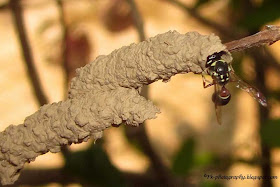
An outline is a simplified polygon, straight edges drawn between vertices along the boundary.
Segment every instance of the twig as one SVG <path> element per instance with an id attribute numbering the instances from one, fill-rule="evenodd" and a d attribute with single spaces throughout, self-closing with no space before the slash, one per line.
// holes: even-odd
<path id="1" fill-rule="evenodd" d="M 142 41 L 143 41 L 147 38 L 145 36 L 143 23 L 142 16 L 141 16 L 137 7 L 134 0 L 127 0 L 127 1 L 131 8 L 132 12 L 132 13 L 134 24 L 137 30 L 139 36 L 139 40 Z"/>
<path id="2" fill-rule="evenodd" d="M 65 14 L 63 4 L 64 2 L 61 0 L 55 0 L 58 7 L 59 15 L 59 20 L 62 30 L 62 57 L 65 74 L 65 89 L 68 90 L 69 79 L 69 75 L 70 73 L 68 68 L 65 68 L 65 67 L 67 63 L 67 33 L 68 31 L 65 20 Z"/>
<path id="3" fill-rule="evenodd" d="M 262 45 L 268 44 L 270 45 L 274 43 L 279 40 L 280 40 L 280 28 L 279 26 L 269 25 L 270 26 L 266 26 L 265 30 L 259 32 L 253 35 L 237 40 L 232 41 L 224 44 L 230 52 L 240 51 L 254 47 L 258 47 Z"/>
<path id="4" fill-rule="evenodd" d="M 67 30 L 68 32 L 67 27 L 65 21 L 65 14 L 64 10 L 63 5 L 64 2 L 61 0 L 55 0 L 58 8 L 59 14 L 59 20 L 61 25 L 62 31 L 62 43 L 61 41 L 62 49 L 62 57 L 64 69 L 65 75 L 64 82 L 65 94 L 67 97 L 67 92 L 70 79 L 69 73 L 69 69 L 67 67 L 66 69 L 67 59 Z M 63 145 L 61 151 L 64 157 L 68 156 L 71 152 L 68 148 L 68 146 L 67 145 Z"/>
<path id="5" fill-rule="evenodd" d="M 43 91 L 42 87 L 40 83 L 39 76 L 36 70 L 30 46 L 28 41 L 25 27 L 23 19 L 23 15 L 21 7 L 18 0 L 10 0 L 10 5 L 14 21 L 18 36 L 19 41 L 20 39 L 21 47 L 21 51 L 24 58 L 25 66 L 26 64 L 28 74 L 34 90 L 33 91 L 37 98 L 38 104 L 41 106 L 47 103 L 48 103 L 47 97 Z"/>

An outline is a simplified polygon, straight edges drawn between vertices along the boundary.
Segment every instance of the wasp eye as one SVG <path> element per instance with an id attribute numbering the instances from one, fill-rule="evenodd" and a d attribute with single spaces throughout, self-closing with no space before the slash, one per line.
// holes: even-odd
<path id="1" fill-rule="evenodd" d="M 212 55 L 207 58 L 210 60 L 217 58 L 216 57 L 216 55 Z"/>

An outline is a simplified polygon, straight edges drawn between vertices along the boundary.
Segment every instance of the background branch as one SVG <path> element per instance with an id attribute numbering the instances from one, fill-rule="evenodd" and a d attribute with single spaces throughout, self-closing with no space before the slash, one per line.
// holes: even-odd
<path id="1" fill-rule="evenodd" d="M 255 51 L 251 51 L 250 55 L 255 59 L 256 83 L 256 85 L 261 92 L 265 95 L 268 95 L 268 90 L 265 83 L 266 81 L 265 73 L 268 66 L 264 63 L 263 63 L 266 59 L 263 54 L 259 51 L 261 50 L 253 50 Z M 272 158 L 271 157 L 270 146 L 266 144 L 264 140 L 260 138 L 260 145 L 262 157 L 262 161 L 260 164 L 263 173 L 267 176 L 272 176 L 271 162 Z M 259 119 L 260 123 L 260 127 L 259 125 L 260 130 L 264 128 L 266 125 L 265 121 L 268 119 L 269 115 L 269 107 L 261 107 L 259 108 L 260 112 Z M 271 180 L 263 180 L 261 184 L 262 187 L 268 187 L 273 186 Z M 262 43 L 262 42 L 263 41 L 259 42 Z"/>
<path id="2" fill-rule="evenodd" d="M 139 41 L 144 41 L 146 38 L 144 30 L 144 26 L 143 21 L 141 14 L 140 14 L 136 4 L 134 0 L 127 0 L 127 1 L 130 6 L 132 13 L 132 15 L 135 27 L 137 31 L 139 39 Z"/>
<path id="3" fill-rule="evenodd" d="M 225 44 L 230 52 L 240 51 L 248 49 L 253 47 L 257 47 L 268 44 L 270 45 L 274 43 L 280 39 L 280 27 L 278 26 L 270 25 L 265 27 L 265 30 L 261 31 L 257 33 L 241 39 L 230 42 Z M 279 71 L 279 65 L 271 55 L 267 53 L 272 61 L 270 61 L 265 64 L 262 62 L 270 60 L 265 58 L 263 54 L 258 50 L 256 51 L 250 51 L 250 54 L 253 58 L 255 62 L 256 80 L 256 84 L 259 89 L 264 95 L 268 95 L 268 90 L 265 83 L 265 71 L 270 64 L 274 67 Z M 272 171 L 271 170 L 271 157 L 270 148 L 261 137 L 260 144 L 262 157 L 264 161 L 260 163 L 262 174 L 266 176 L 271 176 Z M 261 107 L 259 108 L 260 118 L 259 117 L 260 125 L 260 133 L 263 128 L 267 119 L 269 119 L 270 108 Z M 265 187 L 272 186 L 272 180 L 262 180 L 261 186 Z"/>
<path id="4" fill-rule="evenodd" d="M 151 162 L 152 167 L 161 185 L 165 186 L 173 186 L 174 184 L 172 185 L 172 180 L 171 175 L 168 169 L 163 162 L 162 159 L 157 153 L 153 147 L 149 139 L 149 137 L 146 130 L 146 125 L 144 124 L 134 130 L 129 127 L 128 127 L 127 131 L 129 138 L 133 138 L 138 140 L 137 142 L 140 144 L 143 149 L 145 153 L 149 158 Z M 144 41 L 146 38 L 144 28 L 143 20 L 141 15 L 134 0 L 127 0 L 127 1 L 130 6 L 132 12 L 133 20 L 135 27 L 137 31 L 138 35 L 140 41 Z M 140 94 L 147 98 L 149 97 L 149 89 L 147 85 L 144 85 Z M 131 136 L 131 132 L 133 133 Z"/>
<path id="5" fill-rule="evenodd" d="M 65 84 L 64 82 L 65 88 L 65 93 L 67 93 L 69 81 L 69 75 L 70 73 L 68 68 L 66 68 L 67 62 L 67 37 L 68 31 L 65 20 L 64 4 L 63 0 L 55 0 L 58 8 L 59 16 L 59 20 L 62 31 L 62 43 L 61 41 L 62 47 L 62 63 L 64 68 L 65 74 Z"/>
<path id="6" fill-rule="evenodd" d="M 57 183 L 63 185 L 67 185 L 75 183 L 81 183 L 81 182 L 80 178 L 74 177 L 66 172 L 64 168 L 56 168 L 54 169 L 27 169 L 23 171 L 18 181 L 17 181 L 12 185 L 7 185 L 10 187 L 15 187 L 25 185 L 39 186 L 48 184 L 53 183 Z M 149 186 L 153 185 L 154 186 L 158 185 L 158 182 L 156 177 L 155 176 L 148 173 L 143 174 L 139 174 L 127 172 L 122 172 L 122 174 L 125 179 L 128 183 L 129 184 L 133 186 Z"/>
<path id="7" fill-rule="evenodd" d="M 59 21 L 61 26 L 62 32 L 62 40 L 61 44 L 62 50 L 62 63 L 64 68 L 63 69 L 65 73 L 64 78 L 64 86 L 65 90 L 64 92 L 66 96 L 65 96 L 67 99 L 68 84 L 69 86 L 70 78 L 69 74 L 70 76 L 69 68 L 67 68 L 67 33 L 68 31 L 65 20 L 64 4 L 63 0 L 55 0 L 56 3 L 58 8 L 59 16 Z M 68 145 L 64 145 L 61 149 L 61 152 L 64 157 L 69 156 L 70 153 L 71 155 L 71 151 L 68 149 Z"/>
<path id="8" fill-rule="evenodd" d="M 33 91 L 37 99 L 39 106 L 43 106 L 44 104 L 48 103 L 48 100 L 44 92 L 40 83 L 39 76 L 36 70 L 36 69 L 33 57 L 27 36 L 25 27 L 23 19 L 23 14 L 21 6 L 19 0 L 10 0 L 10 6 L 12 13 L 16 30 L 17 35 L 21 45 L 21 52 L 24 58 L 24 60 L 28 74 L 29 77 L 33 87 Z"/>

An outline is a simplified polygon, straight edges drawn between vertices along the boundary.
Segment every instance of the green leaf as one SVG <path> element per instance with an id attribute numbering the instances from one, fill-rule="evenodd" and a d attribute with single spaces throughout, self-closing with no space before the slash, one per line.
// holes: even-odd
<path id="1" fill-rule="evenodd" d="M 203 182 L 198 186 L 203 187 L 223 187 L 223 185 L 222 184 L 215 181 L 205 181 Z"/>
<path id="2" fill-rule="evenodd" d="M 270 91 L 269 95 L 268 96 L 269 98 L 277 100 L 280 100 L 280 91 L 278 90 L 274 91 Z"/>
<path id="3" fill-rule="evenodd" d="M 272 1 L 263 1 L 265 2 L 261 6 L 257 8 L 246 16 L 244 20 L 242 20 L 240 24 L 244 27 L 249 29 L 250 30 L 258 29 L 262 26 L 268 23 L 276 20 L 279 18 L 280 18 L 280 2 L 279 0 L 276 0 Z"/>
<path id="4" fill-rule="evenodd" d="M 229 3 L 229 5 L 234 9 L 232 10 L 236 10 L 235 11 L 241 8 L 242 5 L 242 1 L 244 0 L 230 0 Z"/>
<path id="5" fill-rule="evenodd" d="M 76 177 L 83 179 L 80 181 L 84 181 L 89 184 L 94 185 L 106 187 L 113 186 L 119 187 L 126 186 L 123 178 L 120 171 L 113 165 L 109 159 L 108 155 L 106 153 L 103 149 L 101 145 L 95 144 L 88 149 L 84 151 L 79 151 L 72 153 L 66 157 L 65 170 Z"/>
<path id="6" fill-rule="evenodd" d="M 208 152 L 204 152 L 206 153 L 202 153 L 195 155 L 194 165 L 197 167 L 204 167 L 212 164 L 216 162 L 216 158 L 215 157 L 212 153 Z"/>
<path id="7" fill-rule="evenodd" d="M 194 159 L 195 143 L 194 139 L 190 139 L 186 141 L 185 141 L 180 149 L 175 156 L 174 159 L 172 167 L 173 172 L 178 175 L 186 175 L 194 165 Z"/>
<path id="8" fill-rule="evenodd" d="M 272 147 L 280 147 L 280 138 L 279 134 L 280 130 L 280 119 L 276 119 L 278 120 L 268 120 L 264 125 L 261 130 L 261 137 L 263 141 L 267 144 Z"/>

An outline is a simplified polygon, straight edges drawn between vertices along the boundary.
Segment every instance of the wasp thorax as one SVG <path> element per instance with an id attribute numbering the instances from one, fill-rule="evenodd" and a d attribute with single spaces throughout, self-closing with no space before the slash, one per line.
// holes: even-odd
<path id="1" fill-rule="evenodd" d="M 225 85 L 229 80 L 229 75 L 230 69 L 228 63 L 223 60 L 219 60 L 212 63 L 209 68 L 209 73 L 216 82 L 221 85 Z"/>

